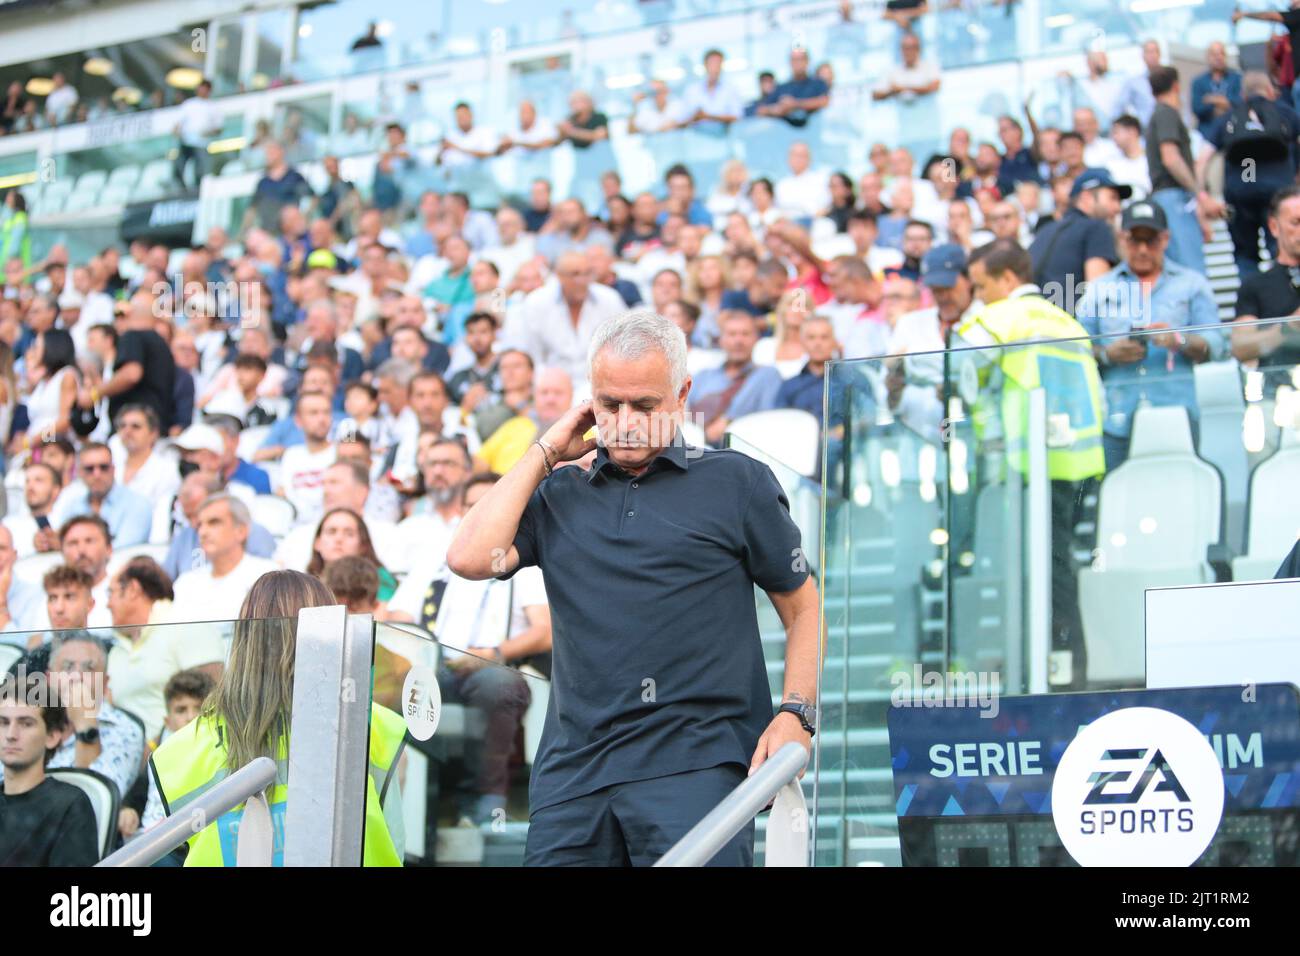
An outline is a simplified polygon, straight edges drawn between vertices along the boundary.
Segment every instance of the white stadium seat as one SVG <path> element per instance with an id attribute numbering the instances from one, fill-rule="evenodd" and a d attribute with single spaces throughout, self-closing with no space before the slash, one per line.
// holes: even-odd
<path id="1" fill-rule="evenodd" d="M 118 811 L 121 799 L 115 784 L 105 776 L 93 770 L 76 768 L 50 768 L 46 770 L 47 777 L 78 787 L 88 796 L 95 814 L 100 859 L 108 854 L 117 830 Z"/>
<path id="2" fill-rule="evenodd" d="M 727 431 L 805 477 L 817 475 L 820 452 L 820 428 L 816 418 L 810 413 L 796 409 L 774 409 L 743 416 L 729 423 Z"/>
<path id="3" fill-rule="evenodd" d="M 1247 539 L 1245 554 L 1235 559 L 1232 564 L 1234 581 L 1271 579 L 1300 536 L 1300 496 L 1295 495 L 1300 483 L 1300 432 L 1291 427 L 1282 431 L 1281 446 L 1277 452 L 1256 467 L 1250 481 L 1249 506 L 1246 529 Z"/>
<path id="4" fill-rule="evenodd" d="M 161 565 L 166 558 L 169 548 L 168 543 L 148 543 L 114 550 L 110 557 L 107 568 L 107 572 L 110 577 L 129 561 L 133 558 L 140 556 L 149 557 Z"/>
<path id="5" fill-rule="evenodd" d="M 254 522 L 263 526 L 277 539 L 284 537 L 292 528 L 297 516 L 293 504 L 286 499 L 275 495 L 261 494 L 254 497 L 250 506 L 251 514 Z"/>
<path id="6" fill-rule="evenodd" d="M 1200 364 L 1194 367 L 1195 392 L 1199 416 L 1198 454 L 1217 468 L 1223 476 L 1226 513 L 1225 541 L 1238 552 L 1243 547 L 1247 489 L 1250 478 L 1248 454 L 1242 440 L 1242 420 L 1246 409 L 1240 368 L 1236 360 Z"/>
<path id="7" fill-rule="evenodd" d="M 1182 406 L 1140 408 L 1134 416 L 1129 458 L 1104 478 L 1099 491 L 1096 561 L 1079 572 L 1079 600 L 1088 652 L 1088 675 L 1090 682 L 1141 684 L 1145 673 L 1144 624 L 1144 595 L 1147 588 L 1212 582 L 1215 578 L 1207 559 L 1208 548 L 1222 539 L 1222 481 L 1217 471 L 1194 453 L 1188 414 Z"/>
<path id="8" fill-rule="evenodd" d="M 37 553 L 17 560 L 14 564 L 13 571 L 14 575 L 21 580 L 40 586 L 45 573 L 57 565 L 63 563 L 63 554 L 58 551 Z"/>

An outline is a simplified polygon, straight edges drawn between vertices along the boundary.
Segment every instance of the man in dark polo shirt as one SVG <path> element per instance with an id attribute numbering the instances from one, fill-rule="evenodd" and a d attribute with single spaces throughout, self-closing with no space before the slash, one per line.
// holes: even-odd
<path id="1" fill-rule="evenodd" d="M 462 519 L 447 555 L 448 567 L 463 578 L 510 577 L 520 566 L 541 566 L 553 616 L 553 684 L 543 737 L 531 780 L 527 865 L 651 865 L 772 754 L 791 740 L 810 747 L 817 664 L 817 595 L 783 491 L 767 466 L 737 451 L 693 448 L 674 436 L 690 388 L 684 334 L 664 318 L 640 310 L 609 320 L 596 330 L 588 354 L 593 399 L 569 410 Z M 783 706 L 774 718 L 757 625 L 753 587 L 766 589 L 787 630 Z M 754 830 L 751 823 L 713 859 L 714 865 L 751 866 Z M 579 459 L 596 449 L 591 469 L 554 466 Z M 602 442 L 583 438 L 596 425 Z"/>
<path id="2" fill-rule="evenodd" d="M 1131 197 L 1131 187 L 1116 183 L 1107 170 L 1099 168 L 1086 169 L 1076 178 L 1070 194 L 1071 205 L 1061 218 L 1038 232 L 1029 248 L 1034 270 L 1034 280 L 1047 299 L 1071 314 L 1085 287 L 1084 282 L 1096 280 L 1119 262 L 1112 221 L 1119 213 L 1122 200 Z"/>

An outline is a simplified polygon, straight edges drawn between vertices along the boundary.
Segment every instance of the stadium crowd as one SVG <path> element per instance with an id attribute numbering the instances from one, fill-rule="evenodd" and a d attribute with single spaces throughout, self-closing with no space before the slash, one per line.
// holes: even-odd
<path id="1" fill-rule="evenodd" d="M 0 530 L 0 639 L 22 652 L 14 667 L 97 688 L 88 704 L 17 715 L 0 706 L 6 776 L 37 777 L 32 762 L 99 770 L 120 790 L 122 838 L 161 816 L 141 764 L 160 737 L 183 726 L 223 672 L 222 628 L 178 623 L 234 620 L 251 585 L 269 569 L 288 568 L 319 576 L 348 607 L 433 632 L 443 644 L 501 663 L 546 665 L 550 619 L 539 569 L 522 570 L 510 585 L 460 580 L 446 570 L 445 553 L 460 516 L 565 411 L 589 396 L 586 347 L 602 321 L 641 306 L 673 320 L 689 343 L 689 439 L 719 446 L 733 421 L 771 408 L 802 409 L 820 422 L 829 361 L 944 350 L 987 304 L 1035 285 L 1093 334 L 1168 327 L 1148 344 L 1119 336 L 1095 351 L 1105 384 L 1146 383 L 1106 411 L 1106 467 L 1121 463 L 1137 401 L 1194 405 L 1186 370 L 1209 359 L 1300 358 L 1291 330 L 1179 333 L 1178 328 L 1218 323 L 1202 252 L 1212 221 L 1232 206 L 1230 227 L 1242 280 L 1237 318 L 1291 315 L 1300 305 L 1300 190 L 1295 189 L 1297 117 L 1270 76 L 1229 70 L 1223 45 L 1211 45 L 1205 74 L 1186 84 L 1150 42 L 1142 75 L 1114 78 L 1101 52 L 1088 55 L 1085 74 L 1071 79 L 1071 128 L 1039 127 L 1031 108 L 998 119 L 998 142 L 976 142 L 960 127 L 934 155 L 875 142 L 867 169 L 837 170 L 819 165 L 816 142 L 795 141 L 780 178 L 753 177 L 739 160 L 725 162 L 715 181 L 698 182 L 689 156 L 665 171 L 659 189 L 625 196 L 616 169 L 605 172 L 598 207 L 555 195 L 545 178 L 521 185 L 524 201 L 481 210 L 461 191 L 403 191 L 414 157 L 399 121 L 386 125 L 375 181 L 363 192 L 326 159 L 330 187 L 314 194 L 280 141 L 259 144 L 266 165 L 239 230 L 211 229 L 203 244 L 177 250 L 140 241 L 75 262 L 61 245 L 34 261 L 19 192 L 6 194 L 0 303 L 0 426 L 7 455 L 8 513 Z M 634 128 L 642 133 L 770 115 L 798 128 L 833 100 L 833 81 L 795 49 L 787 77 L 747 105 L 726 85 L 720 50 L 704 57 L 705 78 L 676 97 L 659 82 L 638 101 Z M 466 168 L 509 151 L 588 146 L 608 136 L 608 120 L 586 93 L 574 93 L 571 114 L 555 123 L 520 103 L 518 128 L 502 134 L 476 126 L 472 104 L 459 103 L 436 162 Z M 444 693 L 509 717 L 478 768 L 463 814 L 477 823 L 501 808 L 513 735 L 528 699 L 522 678 L 500 679 L 474 663 L 443 669 Z M 0 831 L 0 859 L 81 863 L 100 854 L 71 800 L 30 804 L 22 832 Z M 942 81 L 912 32 L 901 33 L 899 69 L 880 80 L 875 99 L 924 100 Z M 901 420 L 943 390 L 942 373 L 928 383 L 891 375 L 884 399 Z M 1221 196 L 1206 185 L 1214 155 L 1259 161 L 1250 183 L 1226 173 Z M 1148 290 L 1128 314 L 1111 305 L 1126 282 Z M 901 23 L 925 5 L 890 4 Z M 1260 236 L 1279 268 L 1260 270 Z M 1260 120 L 1258 135 L 1241 135 L 1242 115 Z M 37 578 L 19 570 L 44 560 Z"/>

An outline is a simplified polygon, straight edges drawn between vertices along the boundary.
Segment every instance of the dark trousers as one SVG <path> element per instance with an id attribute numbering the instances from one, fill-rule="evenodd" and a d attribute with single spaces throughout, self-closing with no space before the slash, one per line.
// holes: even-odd
<path id="1" fill-rule="evenodd" d="M 1267 229 L 1267 217 L 1272 193 L 1262 193 L 1248 197 L 1237 197 L 1232 202 L 1232 215 L 1228 223 L 1228 227 L 1234 250 L 1234 258 L 1242 281 L 1259 272 L 1259 237 L 1262 230 L 1271 256 L 1277 256 L 1276 240 Z"/>
<path id="2" fill-rule="evenodd" d="M 1086 679 L 1087 654 L 1078 596 L 1077 568 L 1073 553 L 1075 542 L 1075 528 L 1080 520 L 1084 496 L 1089 485 L 1087 481 L 1076 482 L 1053 480 L 1051 484 L 1052 534 L 1052 650 L 1071 652 L 1072 681 L 1067 686 L 1071 689 L 1082 689 Z"/>
<path id="3" fill-rule="evenodd" d="M 445 667 L 439 668 L 437 676 L 444 702 L 461 704 L 482 712 L 485 719 L 485 732 L 482 740 L 467 744 L 467 758 L 474 774 L 473 789 L 476 795 L 506 795 L 509 784 L 509 764 L 519 726 L 532 697 L 525 678 L 512 668 L 486 664 L 471 672 L 456 671 Z"/>
<path id="4" fill-rule="evenodd" d="M 534 811 L 530 818 L 524 866 L 651 866 L 746 778 L 748 768 L 736 763 L 609 786 L 593 793 Z M 753 867 L 754 826 L 752 821 L 710 861 L 709 866 Z"/>
<path id="5" fill-rule="evenodd" d="M 182 188 L 186 187 L 184 176 L 186 166 L 193 162 L 195 169 L 195 189 L 199 188 L 202 178 L 209 170 L 209 160 L 206 148 L 189 146 L 178 142 L 177 153 L 173 168 L 174 178 Z"/>

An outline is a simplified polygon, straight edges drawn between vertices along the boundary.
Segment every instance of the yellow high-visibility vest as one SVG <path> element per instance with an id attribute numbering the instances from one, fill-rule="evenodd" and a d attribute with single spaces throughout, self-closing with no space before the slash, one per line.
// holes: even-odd
<path id="1" fill-rule="evenodd" d="M 1077 481 L 1105 473 L 1102 440 L 1104 405 L 1102 383 L 1086 332 L 1074 318 L 1039 295 L 1012 296 L 986 306 L 961 324 L 957 333 L 971 345 L 1007 347 L 985 349 L 983 357 L 1002 371 L 1000 409 L 1009 466 L 1022 474 L 1027 471 L 1028 452 L 1025 437 L 1028 421 L 1028 395 L 1033 389 L 1044 388 L 1047 402 L 1048 470 L 1051 480 Z M 1047 341 L 1076 338 L 1081 341 Z"/>
<path id="2" fill-rule="evenodd" d="M 219 719 L 200 717 L 163 742 L 149 758 L 168 816 L 185 813 L 185 807 L 228 775 L 222 725 Z M 402 860 L 384 818 L 380 794 L 397 758 L 406 731 L 403 719 L 392 711 L 372 703 L 370 714 L 370 749 L 365 810 L 363 866 L 402 866 Z M 186 866 L 235 866 L 237 835 L 243 809 L 242 805 L 206 825 L 190 839 Z M 282 736 L 276 754 L 278 773 L 267 797 L 274 831 L 273 866 L 283 866 L 284 816 L 288 790 L 288 740 Z"/>

